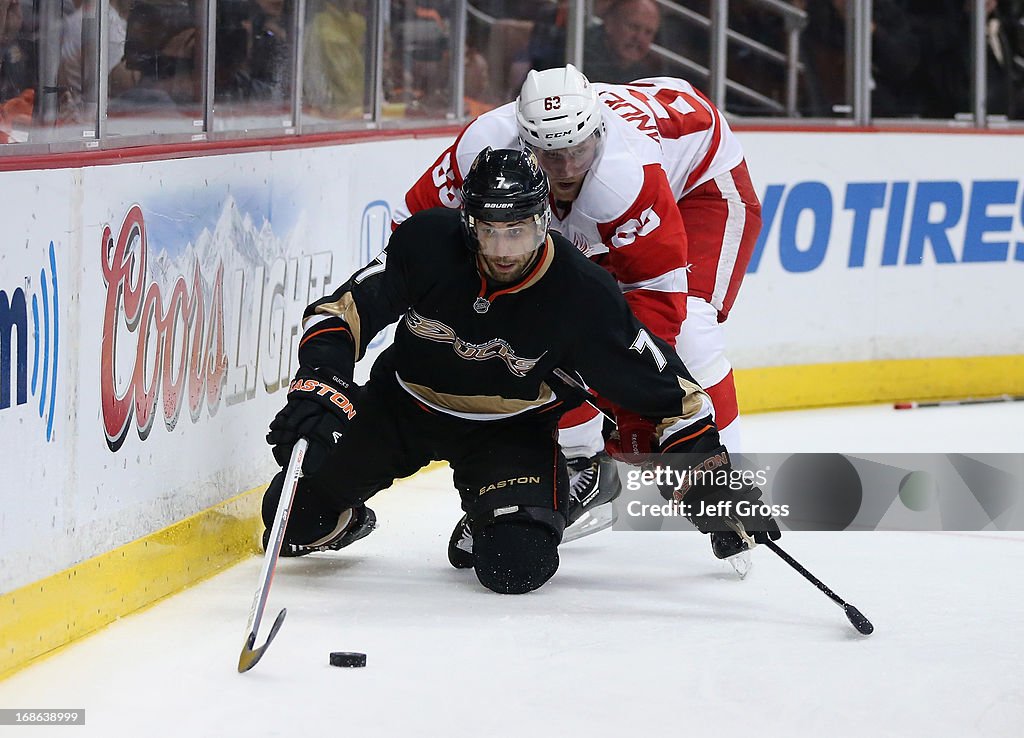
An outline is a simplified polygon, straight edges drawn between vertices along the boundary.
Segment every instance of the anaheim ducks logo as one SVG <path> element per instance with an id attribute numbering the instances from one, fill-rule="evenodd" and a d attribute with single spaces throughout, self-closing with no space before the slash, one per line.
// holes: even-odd
<path id="1" fill-rule="evenodd" d="M 496 338 L 481 344 L 469 343 L 458 337 L 452 329 L 442 322 L 425 318 L 412 309 L 403 318 L 407 328 L 418 337 L 435 342 L 451 344 L 456 354 L 465 360 L 482 361 L 497 358 L 504 361 L 509 371 L 516 377 L 523 377 L 535 367 L 544 354 L 534 359 L 517 357 L 506 340 Z"/>

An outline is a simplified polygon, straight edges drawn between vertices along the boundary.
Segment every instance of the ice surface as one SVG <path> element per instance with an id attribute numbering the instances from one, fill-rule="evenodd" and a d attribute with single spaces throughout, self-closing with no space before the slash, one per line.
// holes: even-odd
<path id="1" fill-rule="evenodd" d="M 29 667 L 0 683 L 0 708 L 86 708 L 86 727 L 0 728 L 1 735 L 116 736 L 455 736 L 823 736 L 1024 736 L 1024 533 L 787 533 L 781 542 L 796 558 L 871 618 L 877 630 L 870 638 L 859 637 L 836 606 L 764 548 L 754 552 L 754 571 L 742 582 L 711 554 L 706 538 L 694 533 L 606 531 L 563 547 L 560 571 L 542 590 L 525 596 L 500 596 L 480 588 L 471 571 L 454 571 L 445 560 L 448 535 L 460 512 L 447 468 L 416 476 L 373 500 L 381 528 L 345 551 L 280 562 L 260 641 L 279 609 L 287 606 L 289 617 L 261 663 L 244 676 L 235 671 L 260 562 L 256 557 Z M 745 448 L 751 451 L 939 452 L 1023 451 L 1024 404 L 894 411 L 881 407 L 752 416 L 746 419 Z M 369 654 L 366 669 L 329 667 L 329 651 L 356 650 Z"/>

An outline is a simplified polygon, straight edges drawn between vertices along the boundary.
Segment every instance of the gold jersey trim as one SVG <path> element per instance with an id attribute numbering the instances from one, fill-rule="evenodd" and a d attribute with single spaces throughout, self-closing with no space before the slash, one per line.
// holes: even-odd
<path id="1" fill-rule="evenodd" d="M 337 301 L 322 304 L 317 306 L 313 312 L 324 315 L 331 315 L 341 318 L 348 326 L 351 332 L 355 348 L 355 358 L 357 362 L 362 357 L 361 342 L 361 322 L 357 307 L 351 292 L 345 292 Z"/>
<path id="2" fill-rule="evenodd" d="M 508 398 L 495 395 L 462 395 L 439 392 L 427 386 L 414 383 L 406 382 L 396 374 L 400 386 L 416 399 L 430 407 L 444 413 L 477 420 L 492 420 L 504 418 L 542 408 L 556 400 L 554 393 L 546 383 L 542 383 L 536 400 L 527 400 Z"/>

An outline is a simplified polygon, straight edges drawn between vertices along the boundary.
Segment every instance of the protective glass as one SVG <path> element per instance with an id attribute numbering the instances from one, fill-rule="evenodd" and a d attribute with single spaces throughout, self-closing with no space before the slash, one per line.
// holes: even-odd
<path id="1" fill-rule="evenodd" d="M 537 157 L 541 166 L 551 179 L 564 179 L 573 178 L 584 174 L 588 171 L 599 156 L 603 145 L 603 140 L 599 129 L 586 139 L 575 146 L 559 149 L 539 149 L 527 143 L 527 146 Z"/>
<path id="2" fill-rule="evenodd" d="M 546 210 L 544 214 L 537 214 L 526 220 L 511 222 L 495 222 L 479 220 L 469 217 L 468 222 L 479 244 L 478 251 L 487 257 L 516 257 L 531 253 L 541 246 L 546 236 L 549 216 Z"/>

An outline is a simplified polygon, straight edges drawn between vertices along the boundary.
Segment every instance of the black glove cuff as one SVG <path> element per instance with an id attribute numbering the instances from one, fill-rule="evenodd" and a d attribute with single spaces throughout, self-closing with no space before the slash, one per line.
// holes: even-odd
<path id="1" fill-rule="evenodd" d="M 354 343 L 351 331 L 345 321 L 336 316 L 321 316 L 323 318 L 304 333 L 298 348 L 298 358 L 300 367 L 332 367 L 328 370 L 351 383 L 356 360 L 357 348 Z M 339 371 L 339 367 L 348 369 Z"/>

